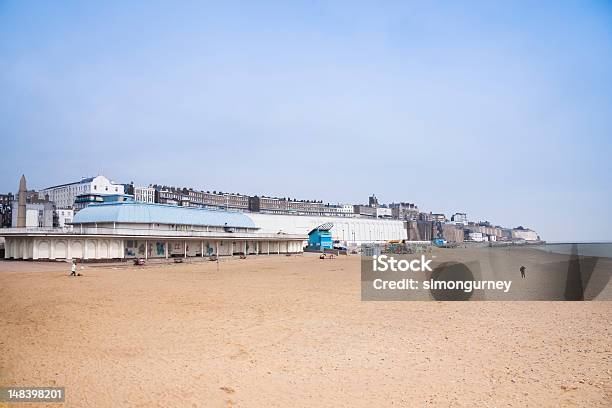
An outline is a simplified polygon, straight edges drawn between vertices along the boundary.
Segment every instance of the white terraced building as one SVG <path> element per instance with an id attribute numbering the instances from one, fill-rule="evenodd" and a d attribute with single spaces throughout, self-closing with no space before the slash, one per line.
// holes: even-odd
<path id="1" fill-rule="evenodd" d="M 134 197 L 135 201 L 149 203 L 155 203 L 155 189 L 152 187 L 134 187 Z"/>
<path id="2" fill-rule="evenodd" d="M 251 219 L 244 213 L 133 202 L 112 202 L 91 205 L 75 214 L 71 229 L 11 228 L 0 230 L 0 235 L 5 237 L 5 258 L 20 259 L 113 259 L 138 258 L 203 257 L 213 255 L 226 256 L 238 254 L 281 254 L 302 252 L 307 235 L 275 233 L 260 230 Z"/>
<path id="3" fill-rule="evenodd" d="M 124 185 L 115 183 L 103 176 L 99 175 L 95 177 L 86 178 L 76 182 L 59 185 L 46 188 L 39 192 L 42 197 L 48 197 L 50 201 L 54 202 L 57 208 L 73 208 L 76 196 L 87 194 L 112 195 L 121 195 L 125 194 Z"/>

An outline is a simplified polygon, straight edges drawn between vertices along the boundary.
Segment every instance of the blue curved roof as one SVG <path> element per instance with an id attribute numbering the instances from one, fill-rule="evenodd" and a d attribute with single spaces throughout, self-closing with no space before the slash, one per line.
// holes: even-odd
<path id="1" fill-rule="evenodd" d="M 76 213 L 73 220 L 73 224 L 104 223 L 110 222 L 127 223 L 149 223 L 207 226 L 222 226 L 246 228 L 256 228 L 252 219 L 242 213 L 198 208 L 191 208 L 168 205 L 143 203 L 139 202 L 110 202 L 90 205 Z"/>

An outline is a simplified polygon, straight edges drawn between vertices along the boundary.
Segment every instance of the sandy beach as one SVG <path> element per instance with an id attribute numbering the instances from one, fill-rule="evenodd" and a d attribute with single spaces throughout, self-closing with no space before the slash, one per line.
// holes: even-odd
<path id="1" fill-rule="evenodd" d="M 142 268 L 126 264 L 86 265 L 79 278 L 69 278 L 67 263 L 0 261 L 0 386 L 66 386 L 66 407 L 139 407 L 384 406 L 609 407 L 612 403 L 612 302 L 361 302 L 359 256 L 322 260 L 313 255 L 254 257 L 213 262 L 190 262 L 182 264 L 150 264 Z"/>

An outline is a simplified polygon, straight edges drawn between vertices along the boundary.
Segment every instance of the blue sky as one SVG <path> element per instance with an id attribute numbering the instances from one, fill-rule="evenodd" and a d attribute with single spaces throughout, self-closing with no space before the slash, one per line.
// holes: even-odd
<path id="1" fill-rule="evenodd" d="M 374 192 L 382 202 L 411 201 L 432 212 L 467 212 L 470 218 L 510 226 L 524 225 L 535 229 L 550 241 L 612 240 L 612 5 L 607 1 L 545 2 L 215 2 L 37 2 L 0 0 L 0 135 L 3 152 L 0 169 L 0 191 L 15 191 L 22 172 L 33 189 L 101 173 L 120 182 L 173 184 L 215 190 L 320 199 L 326 202 L 363 202 Z"/>

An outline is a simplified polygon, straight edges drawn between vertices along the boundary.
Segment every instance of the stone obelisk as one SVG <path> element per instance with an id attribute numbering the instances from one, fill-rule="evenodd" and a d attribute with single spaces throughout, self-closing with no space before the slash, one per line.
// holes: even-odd
<path id="1" fill-rule="evenodd" d="M 26 180 L 24 175 L 22 175 L 19 185 L 18 201 L 17 222 L 16 228 L 25 228 L 26 226 L 26 184 Z"/>

